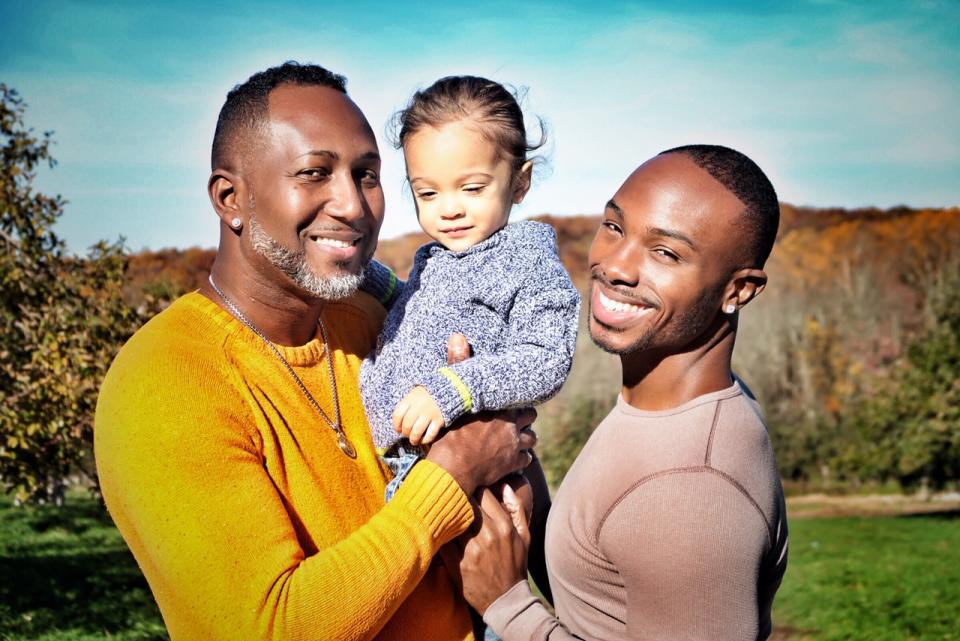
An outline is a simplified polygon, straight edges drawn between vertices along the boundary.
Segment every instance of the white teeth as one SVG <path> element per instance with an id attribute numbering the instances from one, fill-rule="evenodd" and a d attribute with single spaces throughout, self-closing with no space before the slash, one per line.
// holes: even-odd
<path id="1" fill-rule="evenodd" d="M 345 241 L 334 239 L 322 237 L 318 237 L 313 239 L 316 243 L 339 248 L 349 248 L 352 244 Z"/>
<path id="2" fill-rule="evenodd" d="M 602 292 L 598 292 L 598 297 L 603 307 L 609 311 L 614 312 L 638 312 L 645 308 L 640 306 L 612 300 L 604 295 Z"/>

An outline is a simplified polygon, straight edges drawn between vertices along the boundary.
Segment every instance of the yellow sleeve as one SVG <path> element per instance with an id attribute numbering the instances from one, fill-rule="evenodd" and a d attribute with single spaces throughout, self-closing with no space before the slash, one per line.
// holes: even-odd
<path id="1" fill-rule="evenodd" d="M 109 509 L 147 577 L 173 639 L 235 640 L 242 639 L 370 639 L 380 630 L 422 578 L 438 548 L 466 529 L 474 516 L 468 499 L 447 472 L 426 461 L 418 464 L 394 499 L 345 539 L 307 555 L 313 542 L 299 540 L 292 520 L 299 515 L 289 512 L 267 471 L 253 420 L 233 381 L 225 385 L 223 372 L 205 371 L 194 358 L 188 364 L 131 349 L 125 358 L 118 358 L 102 388 L 96 419 L 95 444 L 100 483 Z M 317 478 L 318 496 L 351 490 L 340 478 Z M 159 363 L 146 371 L 142 362 Z"/>

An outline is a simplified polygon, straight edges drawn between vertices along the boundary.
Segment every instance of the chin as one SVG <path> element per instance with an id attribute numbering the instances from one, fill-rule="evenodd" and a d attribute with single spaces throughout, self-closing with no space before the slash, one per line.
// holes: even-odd
<path id="1" fill-rule="evenodd" d="M 591 339 L 599 348 L 608 353 L 623 356 L 640 351 L 648 347 L 651 342 L 651 333 L 632 337 L 623 332 L 601 325 L 595 319 L 591 318 L 588 324 L 588 328 Z"/>

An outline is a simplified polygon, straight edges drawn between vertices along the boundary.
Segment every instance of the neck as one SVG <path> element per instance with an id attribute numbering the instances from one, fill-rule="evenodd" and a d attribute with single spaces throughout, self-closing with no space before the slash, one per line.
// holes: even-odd
<path id="1" fill-rule="evenodd" d="M 705 394 L 727 388 L 732 384 L 731 358 L 735 339 L 735 324 L 723 319 L 719 327 L 685 351 L 674 353 L 639 352 L 621 355 L 623 379 L 622 393 L 625 401 L 630 405 L 641 409 L 655 411 L 671 409 Z"/>
<path id="2" fill-rule="evenodd" d="M 245 317 L 273 343 L 285 346 L 298 346 L 306 344 L 315 337 L 317 325 L 324 301 L 305 294 L 291 282 L 282 284 L 265 278 L 259 269 L 228 269 L 229 262 L 218 253 L 211 270 L 211 277 L 227 298 L 238 307 Z M 204 283 L 199 291 L 229 313 L 234 314 L 209 283 Z"/>

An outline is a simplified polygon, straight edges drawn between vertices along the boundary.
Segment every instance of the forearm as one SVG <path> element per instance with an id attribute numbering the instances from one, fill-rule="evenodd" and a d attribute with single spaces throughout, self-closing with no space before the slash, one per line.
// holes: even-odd
<path id="1" fill-rule="evenodd" d="M 368 639 L 378 632 L 420 581 L 440 546 L 467 528 L 473 517 L 468 498 L 445 471 L 422 461 L 392 501 L 346 537 L 325 546 L 323 541 L 302 541 L 292 527 L 290 514 L 257 460 L 238 461 L 232 453 L 233 465 L 218 475 L 194 475 L 157 466 L 158 475 L 148 480 L 142 473 L 121 478 L 108 474 L 109 505 L 133 526 L 121 528 L 134 539 L 132 546 L 170 625 L 207 639 Z M 320 547 L 313 552 L 304 551 L 305 544 Z"/>
<path id="2" fill-rule="evenodd" d="M 560 389 L 571 368 L 576 341 L 579 297 L 573 288 L 537 292 L 516 302 L 510 316 L 508 333 L 501 347 L 488 353 L 479 352 L 468 360 L 429 373 L 417 382 L 425 387 L 440 407 L 448 424 L 463 412 L 530 406 L 546 401 Z"/>
<path id="3" fill-rule="evenodd" d="M 359 639 L 370 638 L 378 632 L 417 585 L 442 545 L 464 530 L 472 520 L 472 509 L 467 498 L 453 480 L 442 469 L 422 461 L 415 468 L 389 504 L 348 538 L 311 556 L 290 571 L 289 591 L 275 590 L 270 601 L 284 621 L 284 625 L 275 629 L 274 638 Z"/>
<path id="4" fill-rule="evenodd" d="M 528 583 L 524 580 L 514 586 L 488 607 L 483 616 L 484 620 L 503 641 L 575 641 L 581 638 L 573 634 L 562 625 L 560 621 L 549 612 L 540 599 L 533 594 Z"/>

